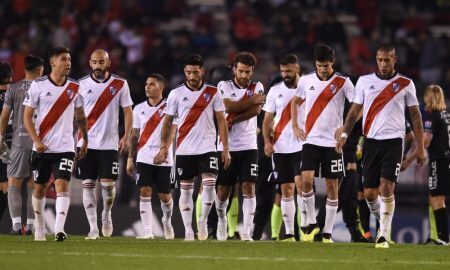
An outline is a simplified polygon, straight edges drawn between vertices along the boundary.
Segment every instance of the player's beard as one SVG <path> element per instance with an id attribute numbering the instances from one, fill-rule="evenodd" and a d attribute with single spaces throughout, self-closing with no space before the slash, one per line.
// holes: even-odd
<path id="1" fill-rule="evenodd" d="M 106 70 L 98 69 L 94 69 L 96 70 L 93 70 L 94 77 L 97 79 L 103 80 L 104 79 L 105 79 Z"/>
<path id="2" fill-rule="evenodd" d="M 190 87 L 195 89 L 199 87 L 200 85 L 200 80 L 190 79 L 192 80 L 188 80 L 187 83 Z"/>
<path id="3" fill-rule="evenodd" d="M 238 78 L 237 80 L 239 85 L 242 87 L 244 87 L 248 85 L 249 81 L 249 79 L 245 78 Z"/>
<path id="4" fill-rule="evenodd" d="M 284 83 L 289 87 L 292 87 L 294 83 L 294 78 L 287 76 L 284 78 L 283 79 Z"/>

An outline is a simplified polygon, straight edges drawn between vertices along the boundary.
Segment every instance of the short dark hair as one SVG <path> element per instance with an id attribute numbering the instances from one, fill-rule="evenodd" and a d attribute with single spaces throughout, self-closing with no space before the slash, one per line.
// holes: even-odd
<path id="1" fill-rule="evenodd" d="M 233 66 L 236 67 L 238 63 L 241 63 L 248 66 L 255 67 L 257 63 L 257 61 L 255 55 L 249 52 L 240 52 L 236 54 L 233 60 Z"/>
<path id="2" fill-rule="evenodd" d="M 285 54 L 287 55 L 283 56 L 279 62 L 280 65 L 296 64 L 300 64 L 299 63 L 298 57 L 294 54 Z"/>
<path id="3" fill-rule="evenodd" d="M 203 67 L 204 63 L 204 61 L 201 55 L 197 54 L 189 54 L 191 55 L 187 55 L 183 60 L 184 67 L 186 67 L 188 65 L 198 66 Z"/>
<path id="4" fill-rule="evenodd" d="M 152 73 L 154 74 L 151 74 L 147 77 L 149 78 L 153 78 L 155 79 L 163 84 L 163 89 L 165 88 L 166 84 L 166 80 L 163 75 L 156 73 Z"/>
<path id="5" fill-rule="evenodd" d="M 5 62 L 1 62 L 3 63 L 0 63 L 0 84 L 10 84 L 12 81 L 12 76 L 13 72 L 12 68 L 10 64 Z"/>
<path id="6" fill-rule="evenodd" d="M 327 61 L 334 62 L 334 59 L 335 53 L 333 49 L 327 45 L 322 44 L 317 46 L 316 46 L 314 50 L 314 61 L 318 61 L 320 62 Z"/>
<path id="7" fill-rule="evenodd" d="M 49 52 L 48 56 L 49 60 L 54 57 L 56 57 L 63 53 L 69 53 L 70 55 L 70 49 L 66 47 L 53 47 Z"/>
<path id="8" fill-rule="evenodd" d="M 386 52 L 390 52 L 394 51 L 395 53 L 395 48 L 392 44 L 388 43 L 384 43 L 382 44 L 377 48 L 377 52 L 380 51 Z"/>
<path id="9" fill-rule="evenodd" d="M 33 71 L 39 67 L 45 66 L 44 65 L 44 60 L 40 57 L 32 55 L 27 55 L 24 60 L 25 70 L 29 71 Z"/>

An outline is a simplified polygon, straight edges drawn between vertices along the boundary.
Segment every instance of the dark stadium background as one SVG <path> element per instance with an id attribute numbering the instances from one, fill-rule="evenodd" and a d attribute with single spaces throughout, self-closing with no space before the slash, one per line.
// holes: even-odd
<path id="1" fill-rule="evenodd" d="M 72 68 L 71 77 L 77 79 L 89 73 L 88 58 L 93 49 L 100 48 L 108 50 L 112 62 L 111 71 L 128 79 L 135 105 L 145 99 L 143 87 L 147 75 L 155 72 L 163 74 L 169 81 L 169 89 L 183 81 L 181 60 L 186 54 L 196 52 L 205 56 L 207 70 L 222 70 L 218 77 L 227 75 L 226 67 L 236 52 L 246 50 L 255 53 L 258 59 L 254 79 L 262 81 L 266 88 L 278 75 L 278 58 L 284 54 L 294 52 L 299 56 L 303 72 L 313 71 L 312 50 L 319 43 L 327 43 L 336 50 L 336 70 L 355 76 L 375 71 L 374 52 L 381 42 L 392 42 L 395 46 L 398 57 L 397 70 L 405 75 L 414 79 L 420 101 L 426 85 L 433 83 L 441 85 L 448 97 L 450 78 L 450 42 L 450 0 L 425 1 L 421 0 L 378 1 L 374 0 L 297 0 L 228 1 L 224 0 L 113 0 L 109 1 L 75 0 L 56 1 L 46 0 L 2 0 L 0 4 L 0 61 L 10 62 L 14 70 L 14 82 L 24 77 L 23 58 L 30 53 L 46 58 L 49 49 L 54 46 L 68 46 L 72 52 Z M 427 203 L 427 169 L 414 166 L 402 174 L 397 191 L 397 209 L 394 224 L 394 238 L 407 242 L 423 242 L 428 231 L 426 223 Z M 119 190 L 113 217 L 116 227 L 115 233 L 132 235 L 137 232 L 140 224 L 129 225 L 138 220 L 137 195 L 133 180 L 123 176 L 118 182 Z M 66 226 L 68 233 L 86 233 L 88 228 L 81 205 L 81 184 L 73 180 L 71 213 Z M 0 232 L 5 233 L 9 228 L 9 216 L 5 214 L 0 223 Z M 174 211 L 175 227 L 181 228 L 179 213 Z M 334 230 L 339 230 L 342 224 L 339 220 Z M 155 203 L 155 212 L 160 211 Z M 207 80 L 217 81 L 216 77 Z"/>

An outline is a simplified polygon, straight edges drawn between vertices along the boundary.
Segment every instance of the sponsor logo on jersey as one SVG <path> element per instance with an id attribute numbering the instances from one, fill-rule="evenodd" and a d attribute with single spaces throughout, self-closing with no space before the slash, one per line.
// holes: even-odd
<path id="1" fill-rule="evenodd" d="M 284 96 L 281 94 L 279 94 L 278 98 L 282 98 Z"/>
<path id="2" fill-rule="evenodd" d="M 429 129 L 430 128 L 432 127 L 432 121 L 425 121 L 424 126 L 424 127 Z"/>
<path id="3" fill-rule="evenodd" d="M 236 95 L 237 94 L 233 93 L 232 92 L 231 97 L 236 97 Z"/>
<path id="4" fill-rule="evenodd" d="M 89 91 L 88 90 L 87 94 L 92 94 L 93 92 L 90 88 Z"/>
<path id="5" fill-rule="evenodd" d="M 372 84 L 369 88 L 370 90 L 374 90 L 375 88 Z"/>
<path id="6" fill-rule="evenodd" d="M 51 96 L 53 95 L 49 92 L 47 92 L 46 96 Z"/>
<path id="7" fill-rule="evenodd" d="M 308 89 L 311 90 L 315 90 L 314 86 L 312 86 Z"/>
<path id="8" fill-rule="evenodd" d="M 185 98 L 181 101 L 188 101 L 190 100 L 186 97 L 183 97 Z"/>

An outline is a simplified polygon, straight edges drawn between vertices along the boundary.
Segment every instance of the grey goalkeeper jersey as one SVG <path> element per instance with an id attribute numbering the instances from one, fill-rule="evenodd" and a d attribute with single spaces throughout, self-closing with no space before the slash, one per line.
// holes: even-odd
<path id="1" fill-rule="evenodd" d="M 32 150 L 33 142 L 24 125 L 23 120 L 24 108 L 23 103 L 26 95 L 28 95 L 28 91 L 32 81 L 22 80 L 13 84 L 12 84 L 6 94 L 5 98 L 4 107 L 9 107 L 12 111 L 12 125 L 13 131 L 11 149 L 18 150 Z"/>

